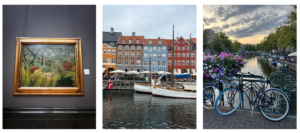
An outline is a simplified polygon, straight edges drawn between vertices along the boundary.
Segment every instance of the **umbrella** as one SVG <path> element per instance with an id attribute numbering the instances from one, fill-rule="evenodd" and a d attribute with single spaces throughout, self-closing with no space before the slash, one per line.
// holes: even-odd
<path id="1" fill-rule="evenodd" d="M 288 55 L 289 56 L 297 56 L 297 52 L 294 52 Z"/>
<path id="2" fill-rule="evenodd" d="M 170 72 L 160 71 L 156 72 L 159 74 L 172 74 Z"/>
<path id="3" fill-rule="evenodd" d="M 195 76 L 198 74 L 195 73 L 190 75 Z"/>
<path id="4" fill-rule="evenodd" d="M 125 71 L 120 70 L 117 70 L 109 72 L 110 73 L 124 73 Z M 116 81 L 116 76 L 115 79 Z"/>
<path id="5" fill-rule="evenodd" d="M 134 71 L 129 71 L 125 73 L 129 74 L 141 74 L 139 72 L 132 70 Z"/>
<path id="6" fill-rule="evenodd" d="M 144 72 L 140 72 L 140 74 L 149 74 L 151 72 L 149 71 L 142 71 Z"/>

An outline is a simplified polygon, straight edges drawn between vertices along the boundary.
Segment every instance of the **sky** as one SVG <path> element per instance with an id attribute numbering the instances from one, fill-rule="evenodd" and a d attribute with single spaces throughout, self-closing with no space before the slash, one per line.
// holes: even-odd
<path id="1" fill-rule="evenodd" d="M 174 33 L 174 38 L 182 36 L 186 39 L 189 39 L 191 33 L 192 38 L 196 38 L 196 5 L 103 5 L 103 31 L 110 31 L 110 28 L 113 27 L 115 32 L 122 32 L 122 35 L 131 36 L 133 31 L 138 36 L 142 36 L 144 35 L 146 39 L 152 39 L 160 37 L 167 39 L 172 39 L 173 23 L 175 28 Z"/>
<path id="2" fill-rule="evenodd" d="M 239 41 L 243 44 L 258 44 L 266 36 L 273 30 L 281 25 L 283 25 L 293 8 L 289 5 L 203 5 L 203 19 L 204 29 L 212 29 L 216 32 L 223 31 L 228 35 L 230 39 Z"/>

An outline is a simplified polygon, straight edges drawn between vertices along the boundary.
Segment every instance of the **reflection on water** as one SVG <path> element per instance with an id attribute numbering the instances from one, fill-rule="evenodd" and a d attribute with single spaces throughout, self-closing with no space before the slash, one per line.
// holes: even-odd
<path id="1" fill-rule="evenodd" d="M 103 90 L 103 128 L 126 129 L 163 129 L 172 128 L 170 129 L 179 128 L 185 128 L 196 129 L 196 100 L 190 99 L 178 99 L 159 97 L 155 97 L 150 94 L 137 93 L 133 91 L 127 90 Z"/>
<path id="2" fill-rule="evenodd" d="M 245 66 L 242 70 L 242 72 L 246 73 L 250 72 L 251 74 L 260 75 L 265 76 L 263 77 L 268 77 L 272 74 L 270 73 L 277 71 L 277 69 L 267 62 L 264 58 L 260 58 L 259 56 L 249 56 L 243 55 L 244 59 L 245 58 L 247 62 Z"/>

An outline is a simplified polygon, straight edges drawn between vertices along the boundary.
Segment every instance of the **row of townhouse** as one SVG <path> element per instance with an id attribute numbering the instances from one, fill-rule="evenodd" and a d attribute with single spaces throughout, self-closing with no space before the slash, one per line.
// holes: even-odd
<path id="1" fill-rule="evenodd" d="M 159 37 L 155 39 L 147 39 L 143 36 L 136 36 L 134 31 L 131 36 L 124 36 L 119 32 L 114 32 L 112 27 L 111 32 L 103 32 L 103 75 L 108 76 L 110 71 L 117 70 L 122 70 L 126 72 L 134 70 L 140 72 L 145 71 L 149 71 L 151 65 L 151 72 L 164 71 L 171 71 L 172 67 L 172 49 L 173 39 L 164 39 Z M 192 69 L 196 69 L 196 38 L 189 39 L 185 39 L 181 37 L 174 40 L 175 51 L 174 52 L 174 64 L 176 71 L 186 72 L 190 64 Z M 191 56 L 191 64 L 189 61 L 189 56 Z M 190 49 L 190 43 L 192 43 L 192 47 Z"/>

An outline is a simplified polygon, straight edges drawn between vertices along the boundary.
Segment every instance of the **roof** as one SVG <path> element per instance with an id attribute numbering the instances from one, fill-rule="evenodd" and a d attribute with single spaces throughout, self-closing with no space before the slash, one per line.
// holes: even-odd
<path id="1" fill-rule="evenodd" d="M 167 45 L 168 44 L 166 40 L 166 39 L 145 39 L 144 44 L 145 45 Z M 152 40 L 152 44 L 148 44 L 148 41 L 151 40 Z M 158 44 L 158 41 L 160 40 L 163 42 L 160 44 Z"/>
<path id="2" fill-rule="evenodd" d="M 143 44 L 144 42 L 144 36 L 121 36 L 118 42 L 116 43 L 119 44 Z M 137 41 L 139 38 L 140 42 L 141 43 L 136 43 L 136 39 Z M 125 43 L 122 43 L 122 40 L 125 39 Z M 133 42 L 131 43 L 129 43 L 130 38 Z"/>
<path id="3" fill-rule="evenodd" d="M 112 34 L 109 32 L 103 32 L 103 42 L 108 41 L 113 42 L 117 42 L 120 37 L 122 34 L 122 32 L 113 32 Z"/>

